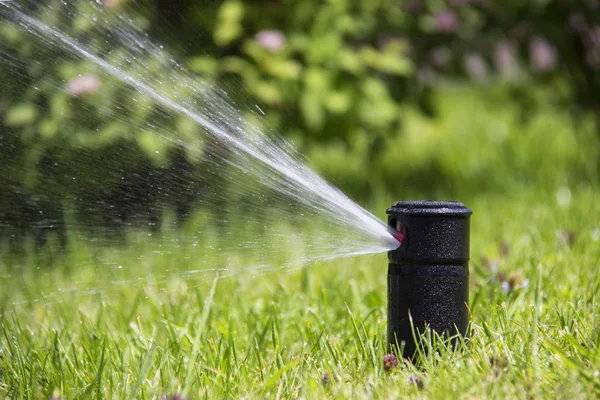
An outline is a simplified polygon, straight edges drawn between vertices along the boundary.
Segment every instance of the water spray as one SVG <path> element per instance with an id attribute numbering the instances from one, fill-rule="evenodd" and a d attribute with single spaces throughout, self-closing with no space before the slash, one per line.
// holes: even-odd
<path id="1" fill-rule="evenodd" d="M 402 244 L 397 249 L 388 252 L 389 265 L 388 274 L 388 343 L 391 349 L 405 358 L 413 359 L 419 346 L 418 337 L 429 330 L 443 337 L 449 337 L 459 334 L 463 336 L 467 333 L 469 318 L 468 306 L 469 258 L 469 217 L 473 212 L 461 203 L 449 201 L 400 201 L 395 203 L 387 210 L 389 227 L 394 230 L 396 239 Z"/>
<path id="2" fill-rule="evenodd" d="M 90 214 L 97 214 L 98 221 L 108 221 L 99 233 L 112 233 L 114 221 L 125 228 L 131 222 L 125 220 L 139 208 L 142 222 L 151 211 L 156 216 L 168 204 L 183 194 L 183 204 L 196 206 L 199 212 L 189 213 L 195 228 L 181 238 L 174 225 L 160 227 L 161 236 L 174 239 L 147 255 L 145 246 L 140 244 L 141 255 L 134 254 L 128 259 L 115 259 L 110 252 L 99 263 L 108 267 L 97 269 L 97 279 L 72 280 L 68 289 L 83 292 L 86 285 L 95 293 L 103 280 L 110 289 L 115 284 L 143 284 L 151 264 L 164 284 L 172 279 L 204 279 L 219 271 L 219 277 L 236 276 L 243 270 L 254 276 L 277 270 L 297 268 L 306 263 L 387 251 L 398 247 L 398 241 L 392 237 L 386 224 L 347 196 L 309 167 L 291 144 L 276 135 L 260 115 L 247 116 L 242 99 L 234 102 L 229 94 L 210 79 L 205 80 L 181 64 L 159 44 L 153 43 L 147 34 L 136 29 L 127 15 L 105 6 L 103 1 L 75 0 L 58 4 L 27 0 L 8 2 L 0 0 L 0 23 L 6 22 L 28 37 L 35 51 L 18 50 L 23 46 L 10 44 L 0 46 L 0 64 L 9 62 L 15 76 L 0 77 L 0 85 L 22 93 L 21 86 L 33 87 L 38 79 L 43 83 L 43 98 L 78 97 L 63 133 L 73 132 L 74 139 L 64 152 L 74 152 L 69 167 L 79 173 L 69 185 L 73 198 L 87 192 L 86 186 L 109 179 L 116 187 L 89 196 Z M 183 173 L 168 174 L 155 185 L 146 162 L 156 155 L 163 160 L 176 148 L 193 168 L 175 168 Z M 119 139 L 140 147 L 139 151 L 116 151 L 95 161 L 93 148 L 109 150 Z M 154 258 L 182 251 L 187 262 L 167 269 Z M 91 77 L 99 100 L 79 94 L 72 84 Z M 44 67 L 30 78 L 29 63 Z M 41 112 L 50 103 L 44 99 L 39 105 Z M 50 284 L 45 292 L 52 293 L 60 291 Z M 129 164 L 136 173 L 124 176 Z M 85 29 L 74 28 L 80 21 L 85 21 Z M 120 193 L 133 193 L 134 202 Z M 82 219 L 84 230 L 92 219 Z M 112 237 L 101 244 L 112 244 Z M 135 165 L 145 165 L 138 172 Z"/>

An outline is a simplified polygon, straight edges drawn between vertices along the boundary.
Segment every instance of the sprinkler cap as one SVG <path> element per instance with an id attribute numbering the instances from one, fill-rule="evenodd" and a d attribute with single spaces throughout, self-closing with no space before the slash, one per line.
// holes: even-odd
<path id="1" fill-rule="evenodd" d="M 428 264 L 435 263 L 443 264 L 467 262 L 469 258 L 469 221 L 472 211 L 460 202 L 448 201 L 433 201 L 424 200 L 420 201 L 397 201 L 387 210 L 389 227 L 397 232 L 402 238 L 402 242 L 399 248 L 388 253 L 389 261 L 400 264 L 406 263 L 415 264 L 424 263 Z"/>
<path id="2" fill-rule="evenodd" d="M 454 201 L 440 201 L 419 200 L 415 201 L 398 201 L 393 203 L 391 207 L 387 211 L 388 215 L 402 214 L 419 215 L 451 215 L 470 216 L 473 212 L 462 203 Z"/>

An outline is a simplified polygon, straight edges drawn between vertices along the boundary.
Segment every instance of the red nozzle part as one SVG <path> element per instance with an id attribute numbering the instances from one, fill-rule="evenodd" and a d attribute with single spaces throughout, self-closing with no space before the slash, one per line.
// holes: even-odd
<path id="1" fill-rule="evenodd" d="M 402 244 L 404 237 L 404 231 L 400 230 L 402 231 L 397 231 L 395 235 L 395 239 L 401 244 Z"/>

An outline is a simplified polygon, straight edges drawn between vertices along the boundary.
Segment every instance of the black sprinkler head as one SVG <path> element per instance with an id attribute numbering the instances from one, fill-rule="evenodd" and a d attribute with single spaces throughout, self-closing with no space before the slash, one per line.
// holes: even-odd
<path id="1" fill-rule="evenodd" d="M 401 201 L 395 203 L 387 210 L 389 227 L 395 231 L 395 236 L 401 243 L 399 248 L 388 253 L 389 264 L 388 275 L 388 345 L 403 358 L 413 359 L 418 345 L 414 339 L 429 329 L 444 337 L 466 334 L 469 320 L 468 304 L 469 258 L 469 217 L 473 212 L 461 203 L 449 201 Z"/>

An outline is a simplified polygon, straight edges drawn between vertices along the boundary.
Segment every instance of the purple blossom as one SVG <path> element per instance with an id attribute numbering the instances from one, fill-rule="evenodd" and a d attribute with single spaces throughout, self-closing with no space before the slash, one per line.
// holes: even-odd
<path id="1" fill-rule="evenodd" d="M 279 30 L 264 30 L 257 33 L 255 37 L 256 42 L 262 47 L 270 51 L 275 52 L 281 50 L 286 44 L 286 39 L 284 34 Z"/>
<path id="2" fill-rule="evenodd" d="M 416 385 L 418 389 L 423 389 L 424 385 L 421 379 L 418 377 L 414 375 L 410 375 L 412 376 L 409 376 L 409 382 L 412 384 Z"/>
<path id="3" fill-rule="evenodd" d="M 85 75 L 81 75 L 78 77 L 70 80 L 67 85 L 67 89 L 72 96 L 77 96 L 95 93 L 99 89 L 101 85 L 101 81 L 96 75 L 92 74 Z"/>
<path id="4" fill-rule="evenodd" d="M 465 71 L 469 78 L 475 81 L 484 81 L 487 77 L 488 73 L 488 69 L 486 64 L 484 60 L 481 55 L 477 54 L 467 54 L 464 59 L 464 67 Z"/>
<path id="5" fill-rule="evenodd" d="M 383 358 L 384 365 L 384 369 L 387 370 L 397 367 L 398 363 L 396 356 L 392 354 L 385 354 Z"/>
<path id="6" fill-rule="evenodd" d="M 447 66 L 451 59 L 451 53 L 449 49 L 445 47 L 437 47 L 432 49 L 429 55 L 430 62 L 435 66 L 441 68 Z"/>
<path id="7" fill-rule="evenodd" d="M 324 385 L 328 383 L 330 378 L 329 372 L 328 374 L 327 372 L 323 374 L 321 381 Z"/>
<path id="8" fill-rule="evenodd" d="M 118 6 L 121 2 L 121 0 L 101 0 L 102 5 L 103 5 L 109 8 Z"/>
<path id="9" fill-rule="evenodd" d="M 583 32 L 588 29 L 587 22 L 585 17 L 582 13 L 578 12 L 577 13 L 573 13 L 569 15 L 568 20 L 569 25 L 571 29 L 577 32 Z"/>
<path id="10" fill-rule="evenodd" d="M 510 78 L 514 77 L 517 74 L 518 60 L 516 48 L 514 44 L 508 41 L 501 41 L 496 47 L 494 53 L 494 59 L 495 67 L 499 74 L 505 77 Z"/>
<path id="11" fill-rule="evenodd" d="M 434 15 L 434 23 L 436 28 L 439 32 L 448 33 L 452 33 L 456 31 L 458 27 L 459 23 L 458 17 L 453 11 L 449 10 L 444 10 Z"/>
<path id="12" fill-rule="evenodd" d="M 600 47 L 600 26 L 598 25 L 590 29 L 587 35 L 588 40 L 591 46 L 596 47 Z"/>
<path id="13" fill-rule="evenodd" d="M 582 38 L 584 42 L 586 48 L 585 61 L 588 66 L 594 69 L 600 69 L 600 25 L 596 25 L 581 33 Z"/>
<path id="14" fill-rule="evenodd" d="M 532 68 L 537 71 L 542 72 L 548 72 L 552 70 L 556 67 L 558 60 L 557 50 L 545 39 L 537 35 L 530 40 L 529 48 L 529 52 Z"/>

